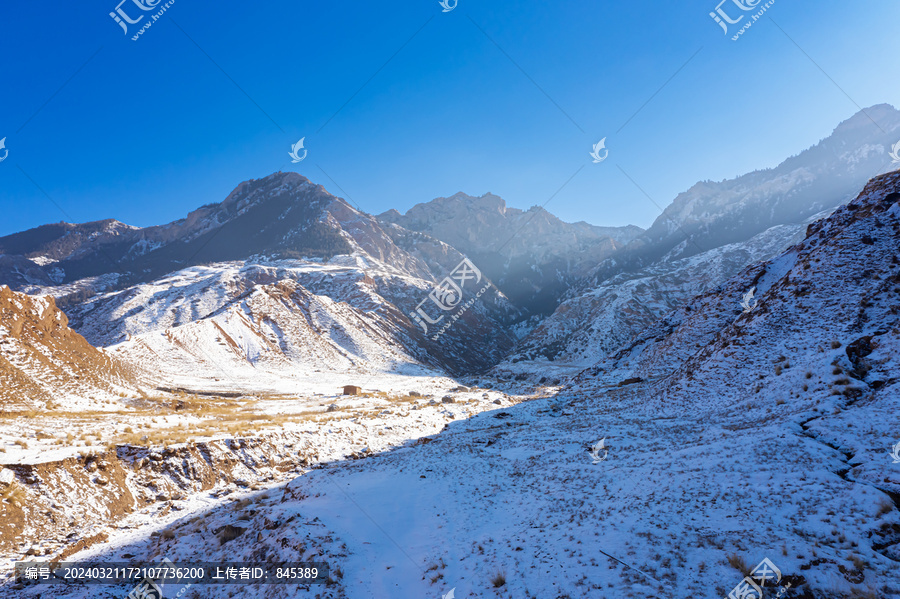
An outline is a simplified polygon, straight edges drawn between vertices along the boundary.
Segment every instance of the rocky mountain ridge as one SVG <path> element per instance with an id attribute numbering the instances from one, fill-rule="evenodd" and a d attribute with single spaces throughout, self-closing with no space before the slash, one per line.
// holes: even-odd
<path id="1" fill-rule="evenodd" d="M 91 346 L 84 338 L 69 327 L 66 315 L 57 308 L 52 297 L 36 297 L 12 291 L 6 286 L 0 286 L 0 410 L 11 411 L 82 407 L 96 407 L 105 400 L 111 400 L 124 392 L 134 392 L 140 369 L 118 360 L 106 353 Z"/>
<path id="2" fill-rule="evenodd" d="M 506 206 L 504 199 L 489 193 L 476 198 L 460 192 L 450 196 L 414 205 L 404 215 L 393 209 L 379 215 L 378 220 L 436 238 L 466 254 L 483 270 L 514 303 L 530 315 L 549 315 L 556 307 L 560 298 L 577 279 L 591 270 L 597 262 L 613 254 L 644 231 L 637 226 L 613 227 L 600 227 L 583 222 L 567 223 L 537 205 L 526 211 Z"/>
<path id="3" fill-rule="evenodd" d="M 525 337 L 500 368 L 511 368 L 515 360 L 546 359 L 584 366 L 617 350 L 670 311 L 687 304 L 694 295 L 711 290 L 755 261 L 768 259 L 788 247 L 810 222 L 824 217 L 854 198 L 871 177 L 894 168 L 888 153 L 900 135 L 900 112 L 888 105 L 877 105 L 862 111 L 838 125 L 830 136 L 777 166 L 721 182 L 702 182 L 676 197 L 652 226 L 624 248 L 598 263 L 589 274 L 575 283 L 566 293 L 558 310 Z"/>

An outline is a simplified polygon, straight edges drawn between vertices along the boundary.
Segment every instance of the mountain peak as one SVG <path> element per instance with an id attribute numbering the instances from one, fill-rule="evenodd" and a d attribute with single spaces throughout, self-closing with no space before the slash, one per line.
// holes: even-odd
<path id="1" fill-rule="evenodd" d="M 240 198 L 246 194 L 256 189 L 266 189 L 281 188 L 289 185 L 296 187 L 306 184 L 311 184 L 309 179 L 295 172 L 278 171 L 267 176 L 257 179 L 250 179 L 239 184 L 235 188 L 220 205 L 224 207 L 233 204 Z"/>
<path id="2" fill-rule="evenodd" d="M 839 124 L 834 130 L 833 135 L 844 135 L 875 126 L 886 129 L 891 129 L 896 127 L 900 121 L 900 112 L 893 106 L 886 103 L 882 103 L 865 108 Z"/>

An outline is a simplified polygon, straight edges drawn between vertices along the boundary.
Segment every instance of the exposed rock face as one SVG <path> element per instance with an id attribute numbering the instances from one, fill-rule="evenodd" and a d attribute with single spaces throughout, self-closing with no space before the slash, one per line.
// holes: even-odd
<path id="1" fill-rule="evenodd" d="M 22 553 L 33 541 L 60 545 L 71 541 L 71 537 L 90 538 L 97 527 L 103 528 L 131 512 L 152 503 L 177 501 L 193 493 L 230 485 L 245 487 L 274 479 L 284 473 L 317 460 L 316 450 L 309 445 L 306 435 L 275 434 L 264 437 L 211 441 L 156 450 L 127 446 L 123 446 L 90 455 L 36 464 L 9 465 L 0 471 L 0 492 L 6 500 L 0 502 L 0 522 L 13 524 L 0 529 L 0 552 L 7 554 Z M 70 547 L 70 552 L 83 548 L 83 544 Z"/>
<path id="2" fill-rule="evenodd" d="M 52 297 L 35 297 L 12 291 L 7 286 L 0 286 L 0 410 L 19 410 L 50 406 L 71 407 L 73 399 L 82 403 L 88 396 L 97 399 L 112 397 L 118 390 L 133 388 L 134 372 L 103 352 L 93 347 L 80 335 L 69 328 L 67 316 L 57 308 Z"/>
<path id="3" fill-rule="evenodd" d="M 890 149 L 900 134 L 900 112 L 886 103 L 865 109 L 839 125 L 829 137 L 774 168 L 757 171 L 729 180 L 719 182 L 705 181 L 678 195 L 646 232 L 638 237 L 625 252 L 599 266 L 595 275 L 601 280 L 624 270 L 632 270 L 664 258 L 670 260 L 690 256 L 726 244 L 745 241 L 775 225 L 799 223 L 824 210 L 831 210 L 853 198 L 869 179 L 891 168 Z"/>
<path id="4" fill-rule="evenodd" d="M 512 301 L 532 314 L 550 314 L 567 287 L 590 270 L 598 261 L 611 255 L 643 231 L 638 227 L 598 227 L 584 222 L 565 223 L 542 208 L 534 207 L 526 211 L 508 207 L 503 199 L 492 194 L 476 197 L 458 193 L 448 198 L 440 198 L 414 206 L 404 215 L 393 209 L 378 216 L 382 222 L 400 225 L 403 229 L 420 232 L 448 244 L 471 257 Z"/>

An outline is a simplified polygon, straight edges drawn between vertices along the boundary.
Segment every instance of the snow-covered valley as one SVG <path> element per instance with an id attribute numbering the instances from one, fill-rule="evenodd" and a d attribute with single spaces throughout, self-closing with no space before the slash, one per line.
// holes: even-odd
<path id="1" fill-rule="evenodd" d="M 281 173 L 239 185 L 227 199 L 160 228 L 138 229 L 114 223 L 56 227 L 65 233 L 48 244 L 41 236 L 27 258 L 36 268 L 82 269 L 71 281 L 17 268 L 16 288 L 0 287 L 0 590 L 4 597 L 126 597 L 123 585 L 40 585 L 13 579 L 15 562 L 327 563 L 328 579 L 321 584 L 198 584 L 164 591 L 181 599 L 243 597 L 716 598 L 750 588 L 756 563 L 776 567 L 763 596 L 801 599 L 900 598 L 900 357 L 900 171 L 874 177 L 851 202 L 823 201 L 826 210 L 687 256 L 685 241 L 658 259 L 601 280 L 583 276 L 547 318 L 508 299 L 502 286 L 527 280 L 532 297 L 543 297 L 537 281 L 568 281 L 596 252 L 645 258 L 646 238 L 615 250 L 604 231 L 551 219 L 546 224 L 578 258 L 578 269 L 550 273 L 558 257 L 547 253 L 531 279 L 496 266 L 496 282 L 436 234 L 465 237 L 466 227 L 441 215 L 480 198 L 447 198 L 420 209 L 426 224 L 394 215 L 390 224 L 358 211 L 297 174 Z M 221 227 L 247 234 L 250 254 L 236 256 L 212 238 Z M 128 256 L 114 273 L 89 260 L 98 251 L 86 237 Z M 212 253 L 195 263 L 179 236 Z M 520 227 L 521 212 L 510 211 L 510 220 L 484 226 Z M 301 237 L 307 257 L 290 250 Z M 262 221 L 266 235 L 248 233 Z"/>

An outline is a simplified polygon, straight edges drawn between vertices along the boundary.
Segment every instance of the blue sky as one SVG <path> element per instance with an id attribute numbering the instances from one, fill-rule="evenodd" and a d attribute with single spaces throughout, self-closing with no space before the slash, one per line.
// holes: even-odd
<path id="1" fill-rule="evenodd" d="M 491 191 L 518 208 L 544 204 L 563 219 L 606 225 L 649 225 L 661 212 L 622 172 L 626 172 L 662 207 L 698 180 L 719 180 L 773 165 L 820 140 L 859 108 L 885 102 L 900 106 L 900 62 L 896 57 L 896 27 L 900 6 L 895 0 L 802 3 L 779 0 L 735 43 L 708 17 L 718 1 L 642 2 L 570 0 L 564 3 L 459 0 L 456 10 L 443 14 L 437 0 L 401 2 L 296 1 L 199 3 L 178 0 L 135 42 L 109 16 L 118 0 L 87 3 L 8 3 L 1 9 L 0 130 L 10 154 L 0 165 L 0 235 L 60 220 L 81 222 L 109 217 L 140 226 L 169 222 L 204 204 L 221 201 L 241 181 L 293 169 L 374 214 L 462 191 L 476 196 Z M 305 135 L 308 158 L 295 166 L 288 157 L 289 146 Z M 610 159 L 593 165 L 587 152 L 605 136 Z M 142 13 L 128 0 L 121 7 L 134 18 Z"/>

